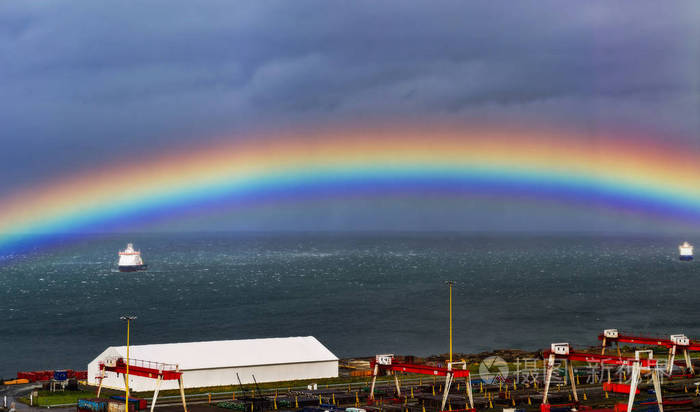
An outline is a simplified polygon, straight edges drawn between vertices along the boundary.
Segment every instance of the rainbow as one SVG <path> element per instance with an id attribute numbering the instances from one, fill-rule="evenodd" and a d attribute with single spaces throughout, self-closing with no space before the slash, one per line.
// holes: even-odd
<path id="1" fill-rule="evenodd" d="M 665 219 L 681 219 L 693 224 L 700 223 L 700 187 L 696 180 L 700 173 L 700 152 L 633 137 L 588 137 L 560 131 L 529 131 L 488 128 L 443 127 L 376 127 L 258 135 L 196 149 L 182 148 L 160 155 L 146 163 L 124 163 L 61 177 L 3 196 L 0 200 L 0 244 L 6 246 L 20 238 L 27 240 L 50 234 L 80 231 L 95 225 L 135 215 L 174 209 L 186 210 L 211 201 L 232 198 L 254 200 L 282 194 L 286 196 L 307 196 L 311 193 L 358 191 L 375 187 L 400 190 L 425 190 L 430 188 L 447 191 L 513 193 L 555 201 L 573 202 L 582 207 L 592 203 L 644 213 Z"/>

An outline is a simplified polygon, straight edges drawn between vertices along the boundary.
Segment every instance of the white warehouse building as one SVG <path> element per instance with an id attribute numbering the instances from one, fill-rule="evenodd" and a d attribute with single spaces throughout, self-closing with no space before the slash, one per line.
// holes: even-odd
<path id="1" fill-rule="evenodd" d="M 238 384 L 238 378 L 243 384 L 267 382 L 338 377 L 338 358 L 313 336 L 299 337 L 214 341 L 142 345 L 130 345 L 130 359 L 178 365 L 185 388 L 208 387 Z M 109 359 L 121 358 L 126 359 L 126 346 L 109 347 L 88 364 L 88 384 L 98 386 L 99 363 Z M 129 375 L 129 390 L 138 391 L 152 391 L 155 387 L 156 379 Z M 106 372 L 103 381 L 103 387 L 124 390 L 124 376 L 113 372 Z M 162 381 L 161 389 L 178 389 L 178 384 L 176 380 Z"/>

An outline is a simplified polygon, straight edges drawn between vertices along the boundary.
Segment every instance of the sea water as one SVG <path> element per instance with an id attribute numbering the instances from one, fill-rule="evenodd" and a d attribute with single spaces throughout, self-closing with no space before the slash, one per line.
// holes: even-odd
<path id="1" fill-rule="evenodd" d="M 127 314 L 138 316 L 131 329 L 131 344 L 314 335 L 339 357 L 370 356 L 379 353 L 426 355 L 448 351 L 448 280 L 456 281 L 453 291 L 454 351 L 473 352 L 502 348 L 539 349 L 553 342 L 568 342 L 579 347 L 598 344 L 597 335 L 605 328 L 617 328 L 633 333 L 659 335 L 679 334 L 700 335 L 698 288 L 700 284 L 700 262 L 679 262 L 677 254 L 678 237 L 548 234 L 370 233 L 190 233 L 186 234 L 129 234 L 66 237 L 62 244 L 2 263 L 0 274 L 0 377 L 13 377 L 17 371 L 67 368 L 82 369 L 108 346 L 125 345 L 127 327 L 118 317 Z M 117 270 L 117 251 L 133 241 L 149 267 L 147 272 L 121 273 Z"/>

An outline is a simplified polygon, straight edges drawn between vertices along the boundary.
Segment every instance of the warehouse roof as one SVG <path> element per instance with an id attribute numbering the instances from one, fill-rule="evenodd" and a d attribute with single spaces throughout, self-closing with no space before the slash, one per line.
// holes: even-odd
<path id="1" fill-rule="evenodd" d="M 329 361 L 335 361 L 339 359 L 313 336 L 295 337 L 194 342 L 141 345 L 130 345 L 130 358 L 155 362 L 178 364 L 181 370 L 250 366 Z M 126 358 L 126 346 L 108 348 L 107 352 L 115 353 L 119 356 Z"/>

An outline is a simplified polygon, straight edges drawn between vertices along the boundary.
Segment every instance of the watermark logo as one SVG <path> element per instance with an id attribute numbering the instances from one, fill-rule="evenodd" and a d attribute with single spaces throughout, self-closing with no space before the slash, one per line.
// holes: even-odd
<path id="1" fill-rule="evenodd" d="M 481 380 L 488 384 L 491 384 L 499 382 L 505 382 L 509 373 L 508 363 L 502 358 L 497 356 L 492 356 L 484 359 L 479 366 L 479 373 Z"/>

